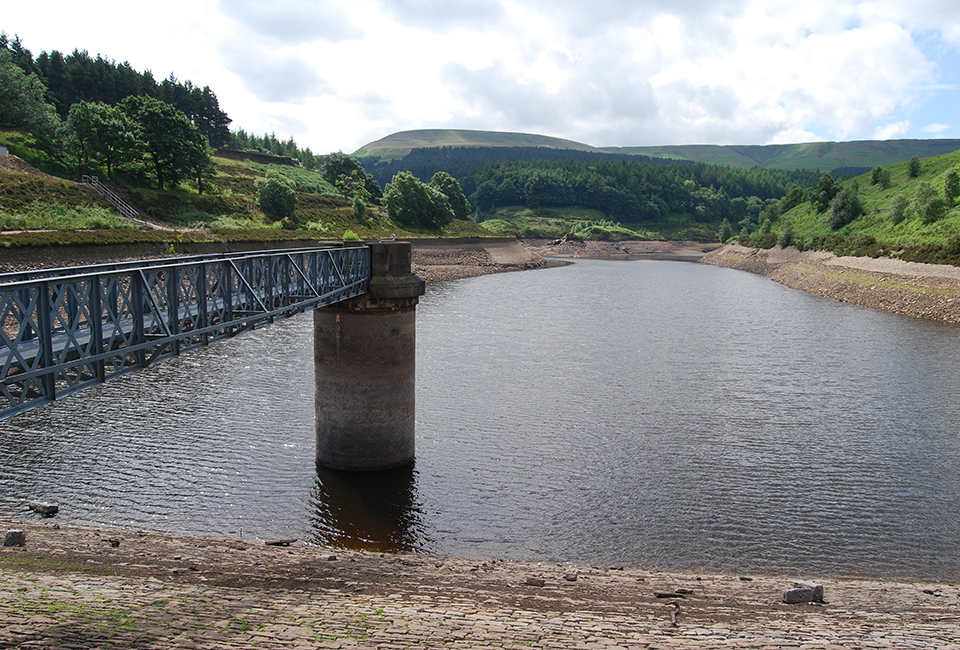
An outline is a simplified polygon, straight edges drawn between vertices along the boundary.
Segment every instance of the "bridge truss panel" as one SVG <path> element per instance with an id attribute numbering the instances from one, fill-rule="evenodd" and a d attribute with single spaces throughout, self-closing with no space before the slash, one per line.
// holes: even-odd
<path id="1" fill-rule="evenodd" d="M 37 278 L 18 274 L 16 282 L 0 283 L 0 420 L 66 395 L 182 353 L 292 315 L 365 294 L 370 278 L 370 253 L 367 247 L 309 249 L 222 257 L 181 259 L 139 267 L 127 265 L 110 270 L 103 267 L 77 267 L 73 275 L 36 272 Z"/>

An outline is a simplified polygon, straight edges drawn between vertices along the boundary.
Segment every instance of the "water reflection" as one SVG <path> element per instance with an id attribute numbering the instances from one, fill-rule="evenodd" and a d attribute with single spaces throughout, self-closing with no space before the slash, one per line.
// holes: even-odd
<path id="1" fill-rule="evenodd" d="M 327 546 L 383 552 L 412 552 L 424 547 L 425 531 L 417 496 L 415 463 L 403 467 L 379 472 L 346 472 L 317 467 L 317 475 L 311 495 L 311 521 L 314 543 Z"/>

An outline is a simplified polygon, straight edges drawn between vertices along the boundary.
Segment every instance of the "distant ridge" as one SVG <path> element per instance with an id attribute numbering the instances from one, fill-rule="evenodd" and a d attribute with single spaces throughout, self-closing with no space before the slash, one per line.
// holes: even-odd
<path id="1" fill-rule="evenodd" d="M 415 149 L 449 147 L 541 147 L 603 153 L 638 155 L 678 160 L 717 164 L 748 168 L 756 166 L 769 169 L 832 171 L 839 168 L 870 168 L 903 162 L 913 157 L 928 158 L 960 150 L 960 139 L 950 139 L 826 142 L 768 145 L 685 145 L 598 147 L 574 141 L 535 134 L 453 129 L 425 129 L 399 132 L 363 146 L 352 154 L 360 158 L 379 158 L 384 161 L 401 159 Z"/>
<path id="2" fill-rule="evenodd" d="M 520 133 L 448 129 L 426 129 L 399 132 L 365 145 L 352 154 L 359 158 L 378 156 L 385 161 L 404 157 L 414 148 L 448 147 L 544 147 L 556 149 L 566 149 L 604 153 L 603 149 L 582 143 L 548 136 Z"/>
<path id="3" fill-rule="evenodd" d="M 604 147 L 603 151 L 622 154 L 626 153 L 743 167 L 757 166 L 769 169 L 794 170 L 799 169 L 829 171 L 843 167 L 865 167 L 870 168 L 904 162 L 912 157 L 925 158 L 946 154 L 960 149 L 960 140 L 951 139 L 825 142 L 773 145 L 679 145 L 623 147 Z"/>

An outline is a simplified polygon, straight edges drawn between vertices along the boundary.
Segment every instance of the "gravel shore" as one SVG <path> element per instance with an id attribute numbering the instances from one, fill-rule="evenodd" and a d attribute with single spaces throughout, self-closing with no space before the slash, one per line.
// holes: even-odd
<path id="1" fill-rule="evenodd" d="M 379 648 L 677 648 L 960 648 L 960 589 L 950 583 L 824 579 L 825 603 L 790 605 L 782 603 L 782 593 L 796 579 L 816 576 L 754 576 L 654 573 L 631 567 L 577 567 L 532 563 L 390 555 L 328 549 L 305 545 L 273 546 L 250 540 L 185 537 L 145 532 L 0 521 L 0 526 L 25 530 L 26 547 L 2 548 L 0 563 L 0 648 Z"/>
<path id="2" fill-rule="evenodd" d="M 756 249 L 728 244 L 706 255 L 702 261 L 710 264 L 759 273 L 785 285 L 811 294 L 898 314 L 956 324 L 960 322 L 960 268 L 946 265 L 923 264 L 883 258 L 838 257 L 830 253 L 815 251 L 800 252 L 794 249 Z"/>

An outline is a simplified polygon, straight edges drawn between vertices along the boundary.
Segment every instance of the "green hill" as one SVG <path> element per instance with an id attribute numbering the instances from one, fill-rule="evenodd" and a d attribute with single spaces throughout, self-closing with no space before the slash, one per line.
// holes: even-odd
<path id="1" fill-rule="evenodd" d="M 378 157 L 385 161 L 404 157 L 414 148 L 450 147 L 543 147 L 547 148 L 602 152 L 600 148 L 569 140 L 540 135 L 504 132 L 460 130 L 425 129 L 399 132 L 365 145 L 352 154 L 359 158 Z"/>
<path id="2" fill-rule="evenodd" d="M 709 163 L 748 168 L 755 167 L 783 170 L 819 170 L 825 172 L 841 168 L 870 168 L 894 164 L 908 160 L 912 157 L 925 158 L 941 155 L 960 149 L 960 140 L 952 139 L 822 142 L 775 145 L 675 145 L 654 146 L 597 147 L 574 141 L 533 134 L 449 129 L 428 129 L 399 132 L 363 146 L 353 154 L 359 158 L 379 158 L 383 161 L 397 160 L 409 154 L 412 149 L 450 147 L 541 147 L 616 154 L 639 155 L 676 160 Z"/>
<path id="3" fill-rule="evenodd" d="M 947 176 L 960 170 L 960 150 L 948 154 L 920 160 L 920 174 L 914 177 L 909 172 L 910 162 L 904 162 L 884 167 L 889 179 L 886 189 L 881 183 L 873 184 L 873 173 L 867 173 L 842 183 L 842 187 L 854 192 L 862 208 L 862 213 L 850 222 L 838 228 L 830 227 L 831 207 L 820 213 L 811 200 L 804 200 L 750 234 L 739 238 L 746 245 L 768 248 L 778 244 L 792 244 L 801 249 L 825 249 L 837 254 L 877 257 L 884 256 L 912 261 L 960 265 L 960 203 L 951 199 L 945 188 Z M 924 207 L 932 200 L 940 202 L 941 210 L 931 212 Z M 898 201 L 902 208 L 899 214 L 892 207 Z"/>
<path id="4" fill-rule="evenodd" d="M 949 153 L 960 149 L 960 139 L 932 139 L 928 140 L 908 140 L 823 142 L 777 145 L 690 145 L 623 147 L 605 147 L 604 151 L 612 153 L 626 153 L 743 167 L 759 166 L 764 168 L 790 170 L 802 169 L 828 171 L 843 167 L 867 167 L 884 166 L 906 161 L 912 157 L 925 158 Z"/>

